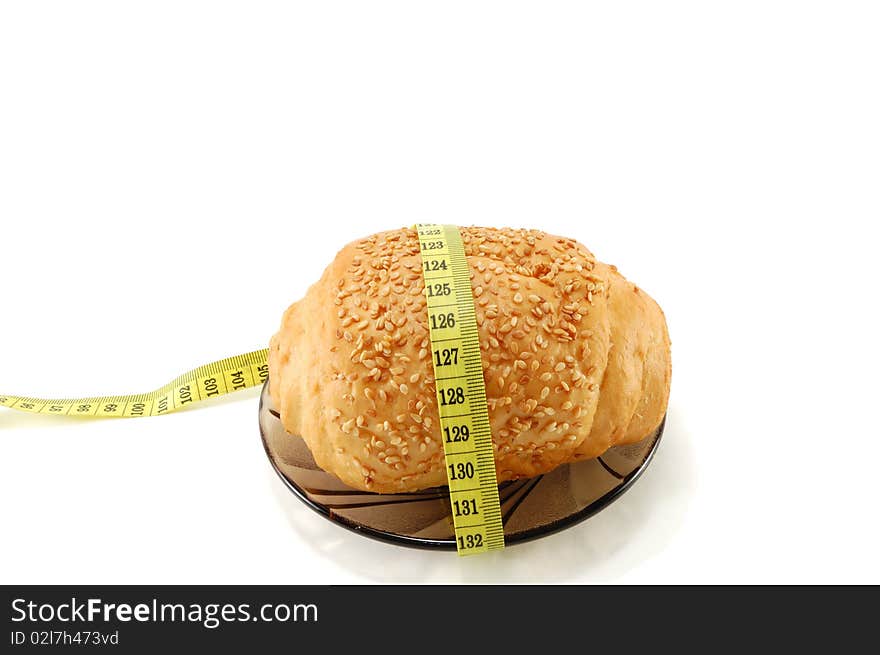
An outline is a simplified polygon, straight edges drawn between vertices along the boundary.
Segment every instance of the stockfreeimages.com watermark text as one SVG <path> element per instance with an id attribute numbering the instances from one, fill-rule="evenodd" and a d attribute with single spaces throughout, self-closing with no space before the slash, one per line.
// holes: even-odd
<path id="1" fill-rule="evenodd" d="M 268 603 L 253 607 L 250 603 L 166 603 L 155 599 L 142 603 L 110 603 L 98 598 L 78 599 L 74 597 L 67 601 L 56 603 L 49 602 L 41 603 L 21 598 L 12 600 L 12 621 L 33 623 L 102 622 L 106 623 L 119 622 L 174 622 L 199 624 L 208 629 L 214 629 L 225 623 L 242 622 L 318 622 L 318 606 L 312 603 Z"/>

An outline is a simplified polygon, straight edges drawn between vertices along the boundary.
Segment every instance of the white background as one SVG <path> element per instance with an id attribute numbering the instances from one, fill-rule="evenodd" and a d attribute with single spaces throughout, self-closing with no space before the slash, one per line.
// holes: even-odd
<path id="1" fill-rule="evenodd" d="M 555 536 L 477 559 L 410 550 L 362 539 L 319 518 L 284 490 L 265 458 L 258 434 L 256 389 L 196 410 L 158 418 L 105 422 L 37 417 L 0 408 L 0 581 L 6 583 L 693 582 L 880 582 L 878 519 L 878 349 L 876 227 L 880 208 L 880 11 L 873 2 L 473 2 L 175 2 L 6 2 L 0 8 L 0 391 L 25 395 L 94 395 L 145 391 L 200 363 L 265 346 L 287 305 L 301 296 L 340 247 L 357 236 L 423 221 L 536 227 L 578 239 L 651 293 L 666 311 L 673 341 L 673 387 L 666 435 L 654 463 L 629 493 L 595 518 Z"/>

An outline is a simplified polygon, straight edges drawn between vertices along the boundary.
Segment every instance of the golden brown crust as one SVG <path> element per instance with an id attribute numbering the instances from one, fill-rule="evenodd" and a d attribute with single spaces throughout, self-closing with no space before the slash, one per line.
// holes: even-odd
<path id="1" fill-rule="evenodd" d="M 461 228 L 471 272 L 489 410 L 499 480 L 538 475 L 578 457 L 596 456 L 613 444 L 638 440 L 654 429 L 665 411 L 669 382 L 669 344 L 662 313 L 651 299 L 575 241 L 531 230 Z M 436 403 L 419 248 L 415 230 L 403 229 L 377 234 L 347 245 L 302 300 L 289 307 L 270 346 L 270 392 L 288 432 L 303 436 L 319 465 L 353 487 L 376 492 L 400 492 L 445 484 L 445 472 Z"/>
<path id="2" fill-rule="evenodd" d="M 597 457 L 610 447 L 640 440 L 653 431 L 659 424 L 665 414 L 671 375 L 670 344 L 664 315 L 656 302 L 640 289 L 621 275 L 614 266 L 601 265 L 608 284 L 608 304 L 611 346 L 606 367 L 600 388 L 600 399 L 591 433 L 576 452 L 576 459 Z"/>

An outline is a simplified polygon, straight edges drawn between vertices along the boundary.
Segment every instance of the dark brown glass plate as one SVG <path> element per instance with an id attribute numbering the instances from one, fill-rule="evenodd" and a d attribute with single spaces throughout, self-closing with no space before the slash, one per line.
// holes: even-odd
<path id="1" fill-rule="evenodd" d="M 290 490 L 308 506 L 326 518 L 360 534 L 396 544 L 431 549 L 456 549 L 447 487 L 441 487 L 400 494 L 378 494 L 352 489 L 316 465 L 304 440 L 285 431 L 264 384 L 260 401 L 259 420 L 264 448 L 275 470 Z M 665 419 L 654 433 L 638 443 L 610 449 L 600 458 L 563 465 L 549 473 L 533 478 L 502 483 L 499 487 L 506 545 L 510 545 L 544 536 L 583 521 L 610 504 L 632 485 L 649 463 L 658 446 L 664 427 Z"/>

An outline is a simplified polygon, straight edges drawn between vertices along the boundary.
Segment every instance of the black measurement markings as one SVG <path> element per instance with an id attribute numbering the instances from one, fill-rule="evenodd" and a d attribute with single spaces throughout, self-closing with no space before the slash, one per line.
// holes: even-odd
<path id="1" fill-rule="evenodd" d="M 432 340 L 433 343 L 440 343 L 452 341 L 460 341 L 461 339 L 457 337 L 449 337 L 451 338 L 446 338 L 442 339 Z"/>
<path id="2" fill-rule="evenodd" d="M 439 377 L 435 378 L 435 383 L 437 382 L 441 382 L 453 380 L 458 380 L 462 379 L 463 376 L 459 375 L 452 375 L 454 376 Z"/>
<path id="3" fill-rule="evenodd" d="M 469 412 L 467 413 L 460 414 L 454 415 L 441 415 L 440 418 L 443 419 L 449 419 L 466 417 L 470 417 L 471 413 Z"/>

